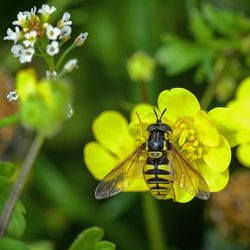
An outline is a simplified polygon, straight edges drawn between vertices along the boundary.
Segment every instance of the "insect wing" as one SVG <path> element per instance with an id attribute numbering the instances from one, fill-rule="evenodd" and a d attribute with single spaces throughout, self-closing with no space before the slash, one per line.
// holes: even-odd
<path id="1" fill-rule="evenodd" d="M 105 176 L 103 180 L 99 183 L 95 191 L 95 198 L 98 199 L 104 199 L 113 196 L 126 189 L 127 189 L 134 179 L 139 176 L 140 173 L 142 173 L 142 161 L 138 161 L 142 153 L 145 149 L 147 144 L 143 143 L 121 162 L 109 173 Z"/>
<path id="2" fill-rule="evenodd" d="M 209 188 L 205 180 L 179 152 L 175 149 L 173 145 L 171 145 L 170 149 L 168 152 L 168 158 L 170 162 L 170 174 L 175 182 L 183 189 L 187 192 L 201 199 L 206 200 L 209 198 L 210 194 Z"/>

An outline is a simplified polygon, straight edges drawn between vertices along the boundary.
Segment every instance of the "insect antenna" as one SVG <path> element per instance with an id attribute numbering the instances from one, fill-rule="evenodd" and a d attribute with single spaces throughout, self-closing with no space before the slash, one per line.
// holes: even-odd
<path id="1" fill-rule="evenodd" d="M 153 108 L 154 114 L 155 112 L 156 119 L 156 123 L 160 122 L 159 117 L 158 119 L 158 115 L 155 109 L 156 108 Z"/>
<path id="2" fill-rule="evenodd" d="M 162 118 L 167 109 L 168 108 L 165 108 L 162 113 L 159 120 L 160 122 Z"/>

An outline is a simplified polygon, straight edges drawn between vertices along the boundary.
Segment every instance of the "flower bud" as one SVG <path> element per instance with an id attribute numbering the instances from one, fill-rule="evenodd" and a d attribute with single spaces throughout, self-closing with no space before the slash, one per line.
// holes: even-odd
<path id="1" fill-rule="evenodd" d="M 151 80 L 153 76 L 155 66 L 155 62 L 154 59 L 145 53 L 143 52 L 136 52 L 129 60 L 127 64 L 127 68 L 129 76 L 133 81 L 142 81 L 147 82 Z"/>
<path id="2" fill-rule="evenodd" d="M 88 36 L 88 34 L 86 31 L 85 33 L 81 33 L 75 40 L 74 43 L 77 45 L 75 46 L 79 46 L 79 47 L 83 45 Z"/>
<path id="3" fill-rule="evenodd" d="M 68 111 L 68 105 L 71 101 L 71 90 L 70 86 L 65 82 L 57 80 L 49 80 L 43 79 L 37 83 L 35 72 L 30 69 L 28 70 L 24 70 L 19 72 L 17 76 L 17 90 L 20 96 L 21 114 L 21 120 L 24 126 L 33 129 L 46 136 L 50 136 L 55 134 L 59 129 L 64 121 L 67 119 Z"/>

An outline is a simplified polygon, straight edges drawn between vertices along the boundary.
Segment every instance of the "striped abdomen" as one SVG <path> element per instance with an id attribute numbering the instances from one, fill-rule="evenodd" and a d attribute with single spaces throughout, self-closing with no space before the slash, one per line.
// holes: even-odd
<path id="1" fill-rule="evenodd" d="M 169 165 L 168 160 L 165 154 L 161 156 L 163 157 L 155 158 L 148 157 L 145 165 L 143 171 L 144 175 L 144 179 L 148 186 L 153 196 L 158 199 L 165 199 L 167 195 L 172 187 L 173 182 L 169 173 Z"/>

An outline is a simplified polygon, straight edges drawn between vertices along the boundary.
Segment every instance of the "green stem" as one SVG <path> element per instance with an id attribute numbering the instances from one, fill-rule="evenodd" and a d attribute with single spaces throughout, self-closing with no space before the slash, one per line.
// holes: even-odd
<path id="1" fill-rule="evenodd" d="M 44 140 L 44 137 L 40 135 L 37 135 L 34 140 L 23 163 L 21 170 L 19 175 L 8 199 L 3 210 L 0 220 L 0 237 L 3 237 L 6 231 L 10 219 L 16 205 L 16 203 L 23 188 L 28 176 L 30 172 L 34 161 L 41 147 Z"/>
<path id="2" fill-rule="evenodd" d="M 218 83 L 217 79 L 215 82 L 215 80 L 211 82 L 206 89 L 206 90 L 203 96 L 202 97 L 200 102 L 202 109 L 206 110 L 209 106 L 213 99 L 216 93 L 216 87 Z"/>
<path id="3" fill-rule="evenodd" d="M 59 59 L 56 65 L 55 70 L 58 71 L 65 57 L 76 47 L 77 47 L 75 43 L 74 43 L 67 49 L 66 49 Z"/>
<path id="4" fill-rule="evenodd" d="M 144 195 L 143 193 L 143 204 L 145 219 L 146 226 L 150 244 L 150 249 L 153 250 L 167 250 L 168 248 L 165 242 L 163 228 L 160 217 L 160 212 L 158 208 L 156 200 L 149 193 L 145 193 Z"/>
<path id="5" fill-rule="evenodd" d="M 20 119 L 19 113 L 16 113 L 16 114 L 6 117 L 0 120 L 0 128 L 4 128 L 3 127 L 17 123 Z"/>
<path id="6" fill-rule="evenodd" d="M 209 106 L 213 99 L 216 93 L 216 88 L 218 84 L 221 80 L 223 77 L 225 73 L 228 69 L 228 63 L 225 63 L 217 73 L 211 81 L 202 97 L 200 102 L 202 109 L 206 110 Z"/>

